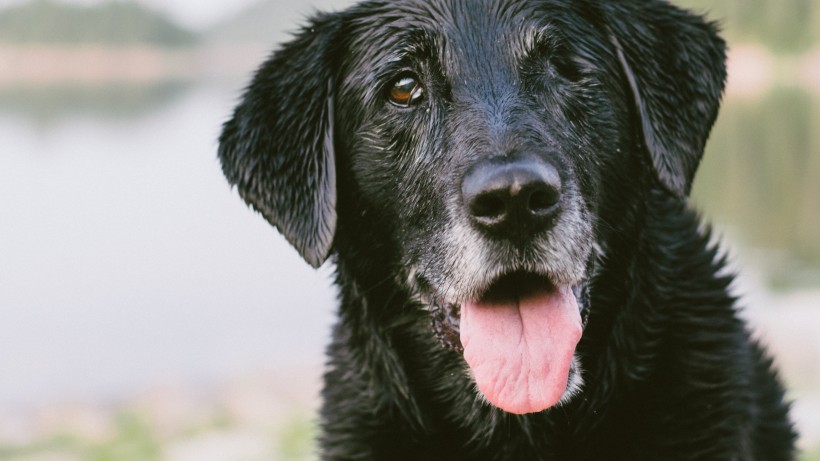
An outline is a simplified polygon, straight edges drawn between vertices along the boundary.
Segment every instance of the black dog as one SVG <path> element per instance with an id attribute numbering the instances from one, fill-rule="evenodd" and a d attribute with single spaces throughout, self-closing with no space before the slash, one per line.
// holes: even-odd
<path id="1" fill-rule="evenodd" d="M 792 460 L 794 436 L 781 387 L 766 357 L 737 316 L 723 261 L 686 199 L 719 105 L 725 77 L 724 44 L 710 23 L 659 0 L 401 0 L 363 3 L 340 13 L 321 15 L 260 68 L 222 134 L 219 155 L 226 175 L 244 199 L 270 221 L 314 267 L 333 257 L 342 300 L 323 390 L 321 457 L 332 460 Z"/>

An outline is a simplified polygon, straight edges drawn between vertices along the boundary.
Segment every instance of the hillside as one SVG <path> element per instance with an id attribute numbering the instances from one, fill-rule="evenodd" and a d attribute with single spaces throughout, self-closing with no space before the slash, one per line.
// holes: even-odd
<path id="1" fill-rule="evenodd" d="M 272 45 L 287 39 L 303 25 L 306 24 L 308 18 L 318 11 L 333 11 L 342 9 L 356 1 L 354 0 L 311 0 L 302 2 L 289 0 L 259 0 L 236 15 L 227 18 L 207 31 L 207 40 L 214 43 L 241 44 L 257 44 Z"/>
<path id="2" fill-rule="evenodd" d="M 720 24 L 727 38 L 732 44 L 750 42 L 760 43 L 775 53 L 800 53 L 810 50 L 820 42 L 820 0 L 670 0 L 675 4 L 705 14 Z M 281 31 L 295 31 L 304 22 L 304 18 L 315 10 L 331 10 L 343 8 L 353 0 L 312 0 L 301 2 L 282 0 L 260 0 L 235 17 L 229 18 L 208 32 L 208 40 L 224 43 L 275 43 L 289 36 Z"/>
<path id="3" fill-rule="evenodd" d="M 710 19 L 717 20 L 723 29 L 726 37 L 731 43 L 746 42 L 757 42 L 777 53 L 799 53 L 807 51 L 820 42 L 820 2 L 811 0 L 671 0 L 676 4 L 707 15 Z"/>
<path id="4" fill-rule="evenodd" d="M 13 44 L 56 44 L 65 45 L 98 43 L 114 45 L 124 45 L 145 44 L 176 47 L 192 45 L 197 42 L 197 35 L 175 24 L 164 16 L 131 1 L 112 1 L 90 6 L 62 3 L 51 0 L 34 0 L 32 1 L 0 10 L 0 43 Z"/>

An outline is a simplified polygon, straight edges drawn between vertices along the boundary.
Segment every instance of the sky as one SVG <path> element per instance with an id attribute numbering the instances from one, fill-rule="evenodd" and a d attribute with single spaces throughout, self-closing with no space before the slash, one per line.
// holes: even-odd
<path id="1" fill-rule="evenodd" d="M 234 14 L 256 1 L 257 0 L 136 0 L 137 2 L 148 6 L 153 9 L 167 13 L 180 23 L 189 27 L 196 28 L 206 27 Z M 25 2 L 27 0 L 0 0 L 0 8 Z M 77 4 L 90 4 L 99 3 L 105 0 L 60 0 Z"/>

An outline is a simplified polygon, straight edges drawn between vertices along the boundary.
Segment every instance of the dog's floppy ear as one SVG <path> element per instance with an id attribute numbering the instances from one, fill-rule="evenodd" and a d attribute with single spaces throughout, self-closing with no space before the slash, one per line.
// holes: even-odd
<path id="1" fill-rule="evenodd" d="M 318 267 L 326 260 L 330 252 L 336 225 L 336 185 L 333 138 L 333 93 L 334 81 L 331 60 L 339 21 L 334 15 L 323 15 L 316 18 L 291 41 L 278 50 L 259 68 L 230 120 L 223 125 L 218 154 L 225 176 L 238 190 L 243 199 L 274 225 L 312 266 Z"/>
<path id="2" fill-rule="evenodd" d="M 725 57 L 725 42 L 718 36 L 716 26 L 699 17 L 658 0 L 627 0 L 615 2 L 602 2 L 608 22 L 608 32 L 634 99 L 644 143 L 659 181 L 668 190 L 681 198 L 688 194 L 708 136 L 716 117 L 726 78 Z"/>

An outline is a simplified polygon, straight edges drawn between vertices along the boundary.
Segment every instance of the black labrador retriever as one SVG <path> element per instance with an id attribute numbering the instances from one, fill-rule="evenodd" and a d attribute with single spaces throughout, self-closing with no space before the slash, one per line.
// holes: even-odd
<path id="1" fill-rule="evenodd" d="M 313 267 L 333 259 L 342 299 L 325 376 L 319 447 L 324 460 L 793 460 L 795 438 L 781 386 L 770 361 L 738 317 L 721 253 L 686 199 L 718 108 L 725 80 L 725 47 L 713 24 L 660 0 L 400 0 L 366 2 L 337 13 L 319 15 L 261 66 L 221 135 L 219 154 L 225 174 L 246 201 L 280 231 Z"/>

